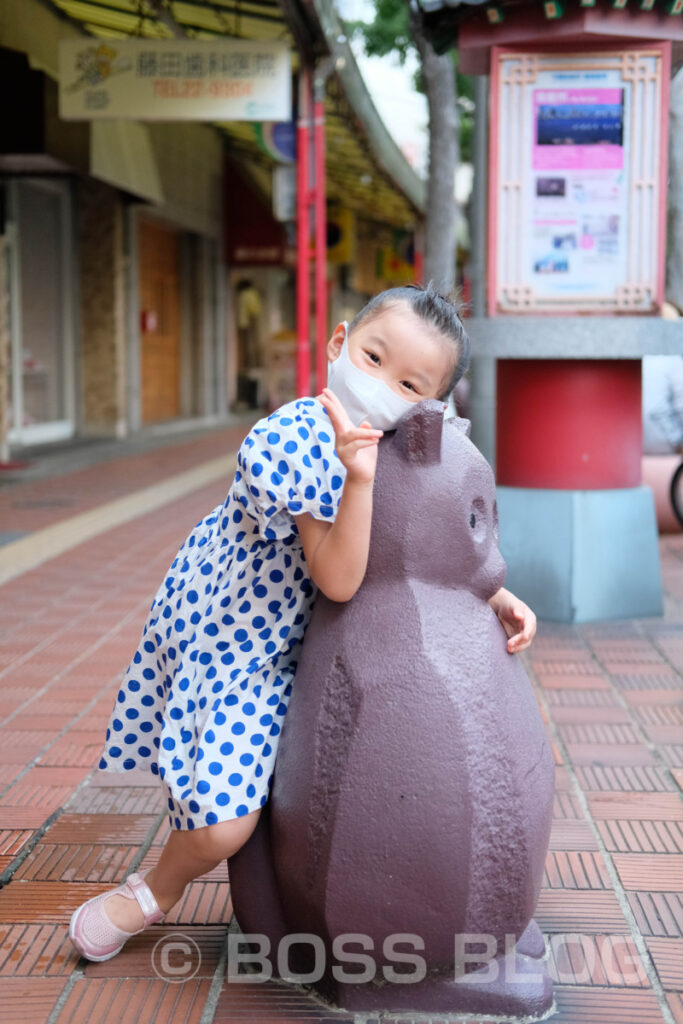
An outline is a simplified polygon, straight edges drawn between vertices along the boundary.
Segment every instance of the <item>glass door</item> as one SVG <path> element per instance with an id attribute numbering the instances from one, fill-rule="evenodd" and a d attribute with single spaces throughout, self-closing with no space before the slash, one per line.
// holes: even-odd
<path id="1" fill-rule="evenodd" d="M 71 206 L 68 182 L 35 178 L 13 179 L 8 187 L 8 223 L 10 298 L 11 361 L 10 372 L 10 443 L 25 445 L 62 439 L 73 435 L 75 424 L 73 376 L 74 368 Z"/>

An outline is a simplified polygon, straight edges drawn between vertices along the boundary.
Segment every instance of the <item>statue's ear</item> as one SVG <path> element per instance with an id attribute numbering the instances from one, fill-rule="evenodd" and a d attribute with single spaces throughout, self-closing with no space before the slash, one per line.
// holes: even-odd
<path id="1" fill-rule="evenodd" d="M 465 418 L 454 417 L 451 422 L 462 432 L 468 437 L 470 436 L 471 432 L 471 421 Z"/>
<path id="2" fill-rule="evenodd" d="M 407 461 L 424 464 L 431 464 L 441 461 L 441 442 L 444 420 L 444 403 L 433 399 L 425 399 L 414 406 L 398 423 L 395 435 L 395 442 L 399 451 Z"/>

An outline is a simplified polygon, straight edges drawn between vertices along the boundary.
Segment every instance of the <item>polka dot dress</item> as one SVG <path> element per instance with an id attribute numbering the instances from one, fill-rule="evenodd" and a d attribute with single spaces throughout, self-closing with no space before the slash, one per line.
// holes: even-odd
<path id="1" fill-rule="evenodd" d="M 290 402 L 254 426 L 239 449 L 235 478 L 224 502 L 197 523 L 181 547 L 153 601 L 138 648 L 125 673 L 110 718 L 99 769 L 118 773 L 146 767 L 159 776 L 167 799 L 171 828 L 194 829 L 246 814 L 266 804 L 279 738 L 288 705 L 301 642 L 316 590 L 310 578 L 293 516 L 307 511 L 319 520 L 333 521 L 341 497 L 345 471 L 334 450 L 334 432 L 326 412 L 315 398 Z"/>

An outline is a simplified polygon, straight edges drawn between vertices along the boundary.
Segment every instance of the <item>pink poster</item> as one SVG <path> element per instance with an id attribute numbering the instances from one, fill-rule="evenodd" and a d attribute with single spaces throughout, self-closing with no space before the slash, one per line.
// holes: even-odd
<path id="1" fill-rule="evenodd" d="M 533 117 L 534 139 L 532 165 L 534 169 L 579 170 L 609 170 L 622 169 L 624 162 L 624 117 L 623 88 L 600 88 L 550 89 L 546 88 L 533 90 Z"/>

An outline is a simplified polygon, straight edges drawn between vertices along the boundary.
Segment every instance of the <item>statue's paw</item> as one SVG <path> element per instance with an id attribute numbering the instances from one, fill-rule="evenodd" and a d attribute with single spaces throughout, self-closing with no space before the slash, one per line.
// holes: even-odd
<path id="1" fill-rule="evenodd" d="M 537 959 L 547 960 L 549 955 L 549 950 L 546 948 L 544 938 L 540 929 L 534 919 L 532 918 L 527 927 L 519 939 L 515 947 L 518 953 Z"/>

